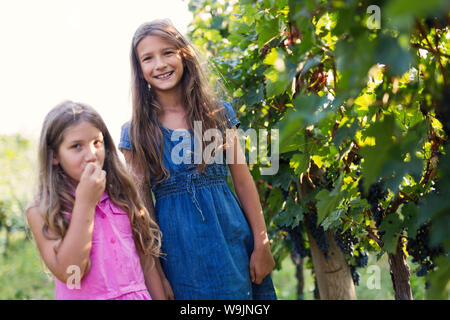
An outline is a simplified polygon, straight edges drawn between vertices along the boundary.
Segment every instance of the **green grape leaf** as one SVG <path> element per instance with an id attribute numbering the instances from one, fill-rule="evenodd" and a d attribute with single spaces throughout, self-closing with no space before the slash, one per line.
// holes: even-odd
<path id="1" fill-rule="evenodd" d="M 299 222 L 303 220 L 303 215 L 304 213 L 302 208 L 290 197 L 288 197 L 283 211 L 279 213 L 276 219 L 276 222 L 279 226 L 284 227 L 282 226 L 293 228 L 297 226 L 298 226 Z"/>
<path id="2" fill-rule="evenodd" d="M 335 188 L 331 191 L 326 190 L 328 189 L 323 189 L 318 192 L 316 196 L 317 202 L 316 206 L 317 208 L 317 224 L 319 224 L 334 211 L 338 209 L 339 205 L 341 204 L 344 199 L 344 193 L 341 189 L 343 184 L 343 176 L 341 175 L 338 179 Z"/>
<path id="3" fill-rule="evenodd" d="M 264 60 L 265 64 L 270 65 L 264 73 L 267 79 L 266 90 L 266 97 L 268 98 L 279 95 L 285 92 L 291 84 L 291 83 L 297 72 L 297 65 L 293 62 L 291 60 L 283 50 L 273 48 L 268 54 Z"/>
<path id="4" fill-rule="evenodd" d="M 292 173 L 288 164 L 287 164 L 281 163 L 283 164 L 280 164 L 278 173 L 274 177 L 272 183 L 273 186 L 277 186 L 280 185 L 281 189 L 288 191 L 289 186 L 290 184 L 293 180 Z"/>
<path id="5" fill-rule="evenodd" d="M 408 70 L 412 61 L 412 57 L 410 51 L 399 44 L 399 40 L 396 38 L 384 35 L 382 35 L 377 41 L 378 46 L 376 51 L 376 56 L 377 62 L 389 66 L 390 71 L 394 75 L 400 76 Z"/>
<path id="6" fill-rule="evenodd" d="M 255 104 L 259 103 L 264 100 L 264 92 L 262 83 L 261 83 L 255 87 L 251 87 L 247 93 L 247 94 L 242 97 L 242 100 L 246 105 L 251 106 Z"/>
<path id="7" fill-rule="evenodd" d="M 304 64 L 300 74 L 303 75 L 310 69 L 318 65 L 321 61 L 320 57 L 319 56 L 315 56 L 313 57 L 308 59 Z"/>
<path id="8" fill-rule="evenodd" d="M 303 119 L 306 124 L 315 124 L 327 116 L 328 113 L 332 112 L 332 108 L 329 107 L 330 100 L 325 96 L 320 96 L 312 94 L 308 95 L 301 94 L 297 94 L 293 102 L 293 104 L 296 110 L 296 115 L 301 119 Z"/>
<path id="9" fill-rule="evenodd" d="M 386 251 L 390 253 L 395 254 L 399 237 L 399 233 L 401 232 L 403 226 L 403 222 L 399 217 L 398 213 L 391 213 L 384 218 L 378 230 L 385 233 L 382 238 Z"/>
<path id="10" fill-rule="evenodd" d="M 273 188 L 275 189 L 272 189 L 267 199 L 268 204 L 271 211 L 272 210 L 274 212 L 278 211 L 282 206 L 284 201 L 284 198 L 281 189 L 277 188 Z"/>
<path id="11" fill-rule="evenodd" d="M 416 236 L 418 227 L 417 222 L 417 218 L 418 210 L 416 205 L 412 203 L 408 202 L 407 204 L 402 204 L 397 210 L 400 216 L 400 218 L 403 222 L 403 226 L 407 229 L 408 233 L 408 237 L 414 239 Z"/>
<path id="12" fill-rule="evenodd" d="M 257 20 L 256 25 L 256 31 L 258 35 L 258 41 L 257 39 L 258 44 L 261 48 L 268 42 L 280 34 L 284 24 L 282 20 L 278 18 L 272 18 L 274 19 L 266 18 L 264 15 L 261 19 Z"/>
<path id="13" fill-rule="evenodd" d="M 278 129 L 280 134 L 279 136 L 280 142 L 279 141 L 280 154 L 296 150 L 299 150 L 299 147 L 305 144 L 305 140 L 304 133 L 305 125 L 303 122 L 303 117 L 301 113 L 297 112 L 293 109 L 289 109 L 281 120 L 276 124 L 276 128 Z"/>
<path id="14" fill-rule="evenodd" d="M 427 299 L 434 300 L 449 300 L 450 284 L 450 280 L 449 276 L 450 272 L 450 259 L 445 256 L 441 256 L 436 259 L 435 263 L 437 266 L 436 271 L 428 275 L 427 276 L 427 280 L 431 283 L 430 288 L 426 291 L 426 295 Z"/>
<path id="15" fill-rule="evenodd" d="M 359 127 L 358 121 L 355 119 L 349 126 L 348 123 L 347 123 L 340 127 L 338 129 L 335 134 L 333 138 L 333 142 L 337 149 L 339 147 L 343 141 L 349 138 L 353 139 L 354 138 Z"/>
<path id="16" fill-rule="evenodd" d="M 294 169 L 295 174 L 298 176 L 302 174 L 303 173 L 305 173 L 308 168 L 309 164 L 309 160 L 310 158 L 308 154 L 304 153 L 296 153 L 291 159 L 289 165 L 290 163 L 290 167 Z"/>
<path id="17" fill-rule="evenodd" d="M 371 126 L 366 131 L 366 136 L 375 138 L 375 145 L 364 146 L 360 150 L 361 155 L 364 157 L 364 162 L 362 168 L 362 173 L 364 177 L 364 190 L 367 192 L 371 184 L 379 177 L 384 165 L 391 161 L 401 161 L 401 156 L 400 151 L 394 144 L 393 136 L 396 129 L 395 120 L 392 116 L 386 116 L 384 121 L 378 121 Z"/>

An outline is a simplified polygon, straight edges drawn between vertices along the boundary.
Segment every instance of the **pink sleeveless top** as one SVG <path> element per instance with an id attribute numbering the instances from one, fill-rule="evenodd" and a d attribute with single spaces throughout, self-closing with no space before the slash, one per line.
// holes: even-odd
<path id="1" fill-rule="evenodd" d="M 90 256 L 91 264 L 90 271 L 81 280 L 77 286 L 76 277 L 77 273 L 73 270 L 69 270 L 69 277 L 67 285 L 55 278 L 55 298 L 59 300 L 86 300 L 95 299 L 99 300 L 116 299 L 139 300 L 137 299 L 151 300 L 150 295 L 146 287 L 144 277 L 139 258 L 133 239 L 129 219 L 126 213 L 118 206 L 111 202 L 107 193 L 105 191 L 96 207 L 94 222 L 92 245 Z"/>

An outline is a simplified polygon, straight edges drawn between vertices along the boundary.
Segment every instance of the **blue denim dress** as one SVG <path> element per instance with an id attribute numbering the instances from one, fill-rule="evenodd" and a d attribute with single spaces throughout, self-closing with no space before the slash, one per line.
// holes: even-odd
<path id="1" fill-rule="evenodd" d="M 157 220 L 162 233 L 162 252 L 166 254 L 161 260 L 162 267 L 172 287 L 176 299 L 233 299 L 237 300 L 252 299 L 263 300 L 276 299 L 276 295 L 270 274 L 266 277 L 260 285 L 253 284 L 250 279 L 249 262 L 253 247 L 253 237 L 250 227 L 235 195 L 227 184 L 228 170 L 224 159 L 223 164 L 209 164 L 205 172 L 200 174 L 197 170 L 197 164 L 172 161 L 171 153 L 174 147 L 180 149 L 181 143 L 189 143 L 194 151 L 193 135 L 191 130 L 171 130 L 160 125 L 164 138 L 164 165 L 170 173 L 169 178 L 153 187 Z M 122 126 L 119 148 L 131 149 L 129 138 L 129 122 Z M 236 117 L 232 106 L 228 103 L 224 103 L 228 118 L 228 127 L 237 126 L 241 123 Z M 179 137 L 173 141 L 173 137 Z"/>

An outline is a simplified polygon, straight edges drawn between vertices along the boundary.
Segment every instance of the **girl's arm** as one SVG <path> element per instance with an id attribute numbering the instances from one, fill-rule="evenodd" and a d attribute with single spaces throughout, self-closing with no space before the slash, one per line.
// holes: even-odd
<path id="1" fill-rule="evenodd" d="M 238 198 L 251 228 L 254 238 L 254 249 L 250 259 L 250 272 L 252 283 L 260 284 L 264 278 L 271 272 L 275 264 L 271 251 L 264 218 L 258 193 L 255 184 L 247 166 L 244 153 L 241 148 L 238 138 L 235 134 L 231 139 L 227 138 L 229 143 L 229 147 L 234 149 L 233 155 L 233 159 L 228 159 L 228 164 L 232 178 L 233 184 Z"/>
<path id="2" fill-rule="evenodd" d="M 135 180 L 135 183 L 142 200 L 147 210 L 154 221 L 157 221 L 153 203 L 149 186 L 140 182 Z M 166 295 L 166 299 L 170 300 L 174 300 L 174 294 L 171 286 L 164 273 L 159 259 L 155 259 L 155 265 L 157 270 L 159 274 L 160 279 L 163 285 L 164 291 Z M 138 170 L 136 166 L 131 166 L 132 156 L 130 150 L 125 149 L 121 149 L 124 156 L 126 162 L 129 167 L 134 168 L 134 170 Z M 134 174 L 139 181 L 142 176 L 141 172 L 134 172 Z"/>
<path id="3" fill-rule="evenodd" d="M 77 188 L 75 201 L 70 223 L 65 236 L 62 240 L 50 240 L 44 237 L 42 230 L 44 224 L 44 220 L 38 207 L 36 206 L 31 207 L 26 211 L 28 223 L 33 234 L 39 251 L 42 258 L 49 269 L 60 282 L 66 283 L 67 279 L 73 274 L 73 270 L 68 271 L 68 266 L 75 266 L 80 268 L 74 272 L 79 271 L 80 279 L 88 272 L 89 259 L 92 242 L 92 236 L 94 224 L 95 207 L 104 191 L 106 178 L 105 172 L 93 164 L 88 164 L 84 171 Z M 49 230 L 50 236 L 54 234 Z"/>
<path id="4" fill-rule="evenodd" d="M 156 259 L 150 256 L 145 256 L 139 253 L 141 264 L 143 271 L 145 279 L 145 283 L 148 290 L 153 300 L 166 300 L 167 298 L 161 279 L 160 274 L 156 267 L 156 263 L 154 264 L 152 263 L 160 260 Z"/>

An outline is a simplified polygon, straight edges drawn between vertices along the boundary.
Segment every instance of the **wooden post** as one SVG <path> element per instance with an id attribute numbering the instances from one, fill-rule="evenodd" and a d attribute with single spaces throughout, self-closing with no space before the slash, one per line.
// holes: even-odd
<path id="1" fill-rule="evenodd" d="M 330 245 L 328 257 L 319 249 L 316 242 L 310 233 L 308 232 L 308 236 L 313 263 L 321 301 L 322 300 L 355 300 L 356 296 L 355 289 L 349 266 L 346 261 L 344 255 L 334 240 L 330 232 L 326 232 Z"/>

